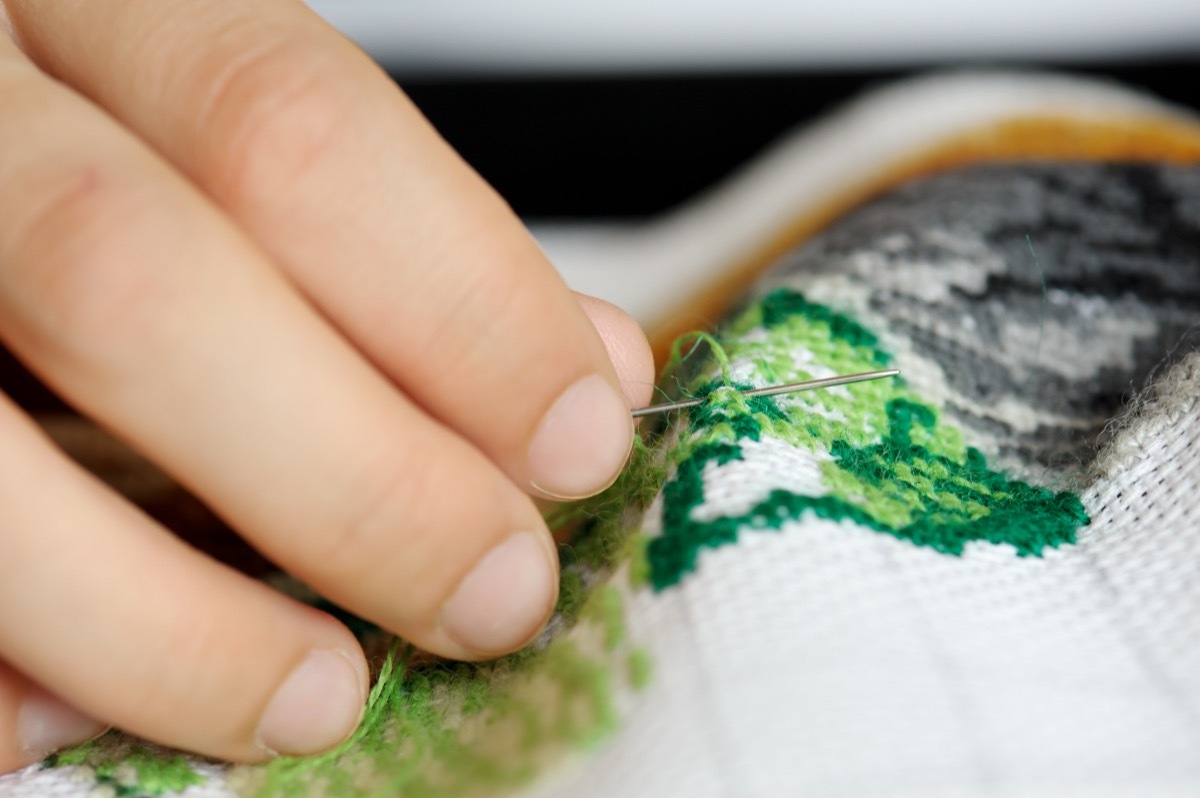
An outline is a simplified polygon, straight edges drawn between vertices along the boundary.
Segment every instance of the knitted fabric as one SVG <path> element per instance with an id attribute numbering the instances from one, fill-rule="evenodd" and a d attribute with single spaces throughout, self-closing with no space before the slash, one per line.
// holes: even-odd
<path id="1" fill-rule="evenodd" d="M 682 341 L 663 388 L 707 399 L 652 431 L 622 478 L 605 496 L 558 512 L 554 522 L 571 527 L 558 612 L 535 646 L 490 664 L 451 665 L 423 660 L 365 623 L 355 625 L 376 665 L 376 684 L 360 734 L 332 755 L 237 769 L 162 752 L 115 734 L 0 781 L 0 795 L 286 795 L 791 796 L 1191 796 L 1200 793 L 1200 499 L 1200 360 L 1192 337 L 1200 325 L 1200 171 L 1183 167 L 1058 164 L 976 167 L 903 185 L 788 253 L 708 344 Z M 745 399 L 735 389 L 886 366 L 899 367 L 902 378 L 772 398 Z"/>
<path id="2" fill-rule="evenodd" d="M 1200 547 L 1195 489 L 1200 472 L 1200 361 L 1190 337 L 1200 319 L 1200 250 L 1175 245 L 1197 231 L 1198 172 L 1154 167 L 1027 165 L 974 169 L 903 186 L 786 256 L 719 341 L 729 357 L 728 379 L 757 384 L 882 364 L 881 355 L 903 371 L 904 384 L 871 383 L 774 400 L 789 422 L 765 404 L 736 410 L 737 397 L 725 395 L 667 433 L 672 473 L 644 524 L 650 558 L 675 529 L 723 527 L 700 546 L 690 567 L 652 574 L 661 591 L 631 597 L 629 635 L 646 641 L 662 681 L 652 684 L 620 735 L 588 766 L 577 795 L 805 796 L 1182 796 L 1200 793 Z M 1004 497 L 1019 497 L 1007 523 L 953 541 L 896 534 L 899 523 L 877 524 L 868 489 L 882 483 L 897 494 L 946 503 L 945 487 L 916 480 L 903 457 L 880 457 L 867 477 L 824 444 L 830 429 L 852 446 L 868 415 L 865 448 L 875 452 L 907 422 L 925 449 L 975 473 L 1005 474 Z M 797 308 L 786 334 L 768 309 L 782 300 Z M 698 458 L 702 491 L 673 495 Z M 1004 506 L 993 493 L 974 520 L 981 531 Z M 1050 521 L 1030 533 L 1021 506 Z M 721 378 L 722 368 L 709 364 L 694 381 Z M 1047 290 L 1030 255 L 1026 235 L 1035 243 Z M 703 451 L 717 439 L 739 451 Z"/>

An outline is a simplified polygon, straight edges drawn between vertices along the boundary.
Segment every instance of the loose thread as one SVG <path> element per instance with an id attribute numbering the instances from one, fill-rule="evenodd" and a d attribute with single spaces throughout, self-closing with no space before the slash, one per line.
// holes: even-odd
<path id="1" fill-rule="evenodd" d="M 672 345 L 670 356 L 662 371 L 664 381 L 669 377 L 675 380 L 682 394 L 691 398 L 680 382 L 678 376 L 678 372 L 685 362 L 694 355 L 702 344 L 708 345 L 712 358 L 720 366 L 723 381 L 727 383 L 731 382 L 730 371 L 730 358 L 717 338 L 710 334 L 702 331 L 691 331 L 678 337 Z M 691 339 L 695 339 L 686 355 L 682 353 L 684 345 Z"/>
<path id="2" fill-rule="evenodd" d="M 367 698 L 362 719 L 352 736 L 340 745 L 325 753 L 307 757 L 282 757 L 271 764 L 263 793 L 278 789 L 292 774 L 300 772 L 315 772 L 323 766 L 337 761 L 360 746 L 365 740 L 381 733 L 385 721 L 384 714 L 389 707 L 385 696 L 396 687 L 393 677 L 402 678 L 415 650 L 397 637 L 392 641 L 377 678 Z M 398 658 L 401 646 L 407 646 L 404 655 Z"/>

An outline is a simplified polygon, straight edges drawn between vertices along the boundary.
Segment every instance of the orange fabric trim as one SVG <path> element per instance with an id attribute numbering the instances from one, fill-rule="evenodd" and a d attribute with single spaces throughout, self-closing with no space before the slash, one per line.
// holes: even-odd
<path id="1" fill-rule="evenodd" d="M 665 362 L 674 339 L 687 332 L 711 327 L 713 322 L 722 318 L 750 283 L 781 256 L 834 222 L 845 213 L 907 180 L 946 171 L 969 164 L 1021 160 L 1051 159 L 1055 160 L 1200 163 L 1200 123 L 1162 117 L 1098 121 L 1056 117 L 1018 117 L 954 136 L 882 169 L 877 178 L 834 194 L 824 203 L 782 230 L 763 246 L 712 283 L 699 288 L 648 332 L 657 363 Z"/>

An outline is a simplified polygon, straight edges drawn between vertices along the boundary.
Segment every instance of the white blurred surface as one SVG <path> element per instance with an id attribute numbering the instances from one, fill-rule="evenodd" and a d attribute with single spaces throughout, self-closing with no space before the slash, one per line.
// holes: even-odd
<path id="1" fill-rule="evenodd" d="M 389 67 L 417 73 L 489 70 L 563 72 L 860 66 L 896 66 L 950 60 L 1128 58 L 1157 53 L 1200 53 L 1200 0 L 1008 0 L 972 3 L 959 0 L 737 0 L 337 0 L 309 0 L 310 5 Z"/>

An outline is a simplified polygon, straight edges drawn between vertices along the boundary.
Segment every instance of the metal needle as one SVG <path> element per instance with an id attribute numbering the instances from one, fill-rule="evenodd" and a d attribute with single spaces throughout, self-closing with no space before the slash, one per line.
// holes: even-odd
<path id="1" fill-rule="evenodd" d="M 897 368 L 877 371 L 828 377 L 799 382 L 752 389 L 741 391 L 742 395 L 748 397 L 770 396 L 814 389 L 824 388 L 853 383 L 896 376 L 900 373 Z M 658 413 L 668 412 L 698 406 L 707 399 L 687 399 L 666 403 L 658 404 L 632 410 L 632 416 L 636 418 Z"/>

